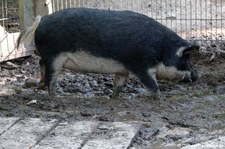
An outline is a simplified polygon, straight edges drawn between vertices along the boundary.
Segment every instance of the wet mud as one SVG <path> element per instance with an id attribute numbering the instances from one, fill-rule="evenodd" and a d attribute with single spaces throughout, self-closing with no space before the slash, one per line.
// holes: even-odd
<path id="1" fill-rule="evenodd" d="M 57 87 L 58 96 L 49 96 L 46 89 L 42 90 L 35 88 L 38 82 L 39 74 L 38 57 L 35 56 L 25 60 L 18 60 L 11 63 L 1 64 L 0 81 L 0 117 L 28 117 L 48 119 L 50 118 L 63 119 L 89 120 L 113 122 L 118 121 L 136 121 L 143 124 L 141 128 L 131 144 L 130 149 L 134 148 L 147 149 L 152 148 L 156 149 L 163 148 L 177 148 L 217 138 L 225 134 L 225 60 L 223 56 L 216 58 L 212 61 L 209 61 L 210 57 L 200 55 L 196 54 L 194 58 L 194 64 L 201 76 L 196 82 L 190 83 L 175 83 L 164 81 L 159 81 L 160 89 L 163 95 L 163 100 L 153 100 L 146 96 L 147 90 L 141 83 L 132 76 L 127 80 L 118 99 L 110 99 L 113 87 L 113 75 L 89 74 L 75 74 L 65 69 L 59 76 Z"/>

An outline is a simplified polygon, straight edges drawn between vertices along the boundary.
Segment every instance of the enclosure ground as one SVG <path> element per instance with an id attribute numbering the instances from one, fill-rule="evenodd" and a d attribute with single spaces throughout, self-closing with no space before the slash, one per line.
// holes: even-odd
<path id="1" fill-rule="evenodd" d="M 0 139 L 1 148 L 8 149 L 19 149 L 17 148 L 26 149 L 35 149 L 58 148 L 62 149 L 75 148 L 89 149 L 92 148 L 113 148 L 117 149 L 128 148 L 133 138 L 136 134 L 140 126 L 136 123 L 128 123 L 114 122 L 110 123 L 108 122 L 86 121 L 66 121 L 54 119 L 43 120 L 36 118 L 1 118 L 0 126 L 1 141 Z"/>
<path id="2" fill-rule="evenodd" d="M 72 148 L 81 149 L 94 149 L 98 148 L 107 149 L 117 149 L 140 148 L 138 147 L 131 147 L 133 139 L 137 136 L 141 125 L 147 125 L 147 123 L 133 122 L 110 122 L 88 121 L 64 120 L 60 119 L 45 119 L 45 120 L 38 118 L 26 118 L 22 117 L 20 118 L 12 117 L 10 118 L 0 118 L 0 144 L 2 149 L 16 149 L 20 148 L 27 149 L 52 149 L 56 148 L 65 149 Z M 208 141 L 185 147 L 181 149 L 197 149 L 214 148 L 221 149 L 225 147 L 225 137 L 219 137 L 219 138 Z M 168 148 L 166 146 L 161 148 Z M 170 146 L 169 148 L 175 148 Z M 150 146 L 146 148 L 151 148 Z"/>
<path id="3" fill-rule="evenodd" d="M 193 62 L 201 76 L 196 82 L 186 84 L 182 83 L 175 83 L 163 81 L 159 82 L 160 89 L 165 100 L 153 100 L 148 98 L 145 94 L 147 91 L 142 84 L 131 76 L 126 82 L 119 99 L 109 99 L 112 92 L 113 84 L 113 75 L 87 74 L 75 74 L 67 70 L 63 71 L 59 78 L 58 85 L 58 90 L 59 96 L 53 97 L 48 95 L 46 90 L 39 90 L 35 87 L 38 76 L 38 61 L 37 56 L 24 61 L 14 62 L 14 64 L 22 63 L 18 68 L 12 69 L 12 67 L 18 67 L 9 63 L 6 65 L 2 65 L 0 75 L 1 92 L 0 101 L 0 119 L 15 118 L 24 118 L 18 123 L 26 125 L 19 130 L 23 134 L 28 130 L 26 124 L 30 123 L 29 119 L 37 119 L 38 122 L 47 121 L 42 128 L 46 130 L 34 134 L 38 136 L 35 141 L 41 138 L 47 138 L 53 136 L 50 125 L 52 121 L 59 121 L 55 128 L 61 125 L 60 123 L 64 122 L 69 125 L 76 122 L 98 123 L 109 124 L 118 123 L 126 125 L 131 123 L 132 124 L 138 125 L 129 141 L 128 149 L 147 149 L 151 148 L 155 149 L 170 148 L 172 149 L 193 146 L 198 146 L 198 143 L 208 144 L 205 142 L 217 141 L 220 148 L 219 140 L 223 141 L 225 134 L 225 61 L 223 56 L 217 57 L 213 61 L 209 61 L 209 57 L 200 55 L 196 55 Z M 107 135 L 110 129 L 103 127 L 104 133 L 93 135 L 100 139 L 106 138 L 110 139 L 114 135 Z M 14 125 L 4 133 L 0 132 L 0 138 L 7 134 L 10 129 L 14 129 L 18 125 Z M 66 137 L 68 133 L 63 133 L 62 137 Z M 26 134 L 20 137 L 26 137 Z M 70 131 L 69 135 L 74 132 Z M 1 129 L 3 129 L 0 123 Z"/>

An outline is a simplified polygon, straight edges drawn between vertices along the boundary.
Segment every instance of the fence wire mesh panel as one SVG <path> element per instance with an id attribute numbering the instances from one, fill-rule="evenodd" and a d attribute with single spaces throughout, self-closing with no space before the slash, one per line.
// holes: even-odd
<path id="1" fill-rule="evenodd" d="M 83 7 L 104 9 L 111 10 L 129 10 L 141 13 L 149 16 L 155 19 L 173 30 L 186 39 L 199 40 L 217 40 L 221 41 L 225 40 L 225 0 L 106 0 L 52 0 L 53 12 L 62 9 L 73 7 Z"/>
<path id="2" fill-rule="evenodd" d="M 15 45 L 17 38 L 19 34 L 20 29 L 19 16 L 19 5 L 18 0 L 0 0 L 0 62 L 1 62 L 28 55 L 24 49 L 18 50 L 15 49 Z"/>
<path id="3" fill-rule="evenodd" d="M 12 33 L 18 31 L 19 31 L 19 9 L 18 0 L 0 0 L 0 25 L 4 27 L 7 32 Z"/>

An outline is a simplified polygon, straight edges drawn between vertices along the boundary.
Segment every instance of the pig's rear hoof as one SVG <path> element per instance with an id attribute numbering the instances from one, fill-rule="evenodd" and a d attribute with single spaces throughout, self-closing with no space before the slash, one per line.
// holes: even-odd
<path id="1" fill-rule="evenodd" d="M 111 95 L 110 96 L 111 99 L 118 99 L 119 95 L 119 93 L 112 92 L 114 93 Z"/>
<path id="2" fill-rule="evenodd" d="M 160 91 L 155 92 L 157 93 L 153 92 L 151 92 L 148 94 L 148 98 L 152 100 L 163 100 L 163 97 Z"/>
<path id="3" fill-rule="evenodd" d="M 46 85 L 45 87 L 45 82 L 39 82 L 37 88 L 38 89 L 45 89 Z"/>

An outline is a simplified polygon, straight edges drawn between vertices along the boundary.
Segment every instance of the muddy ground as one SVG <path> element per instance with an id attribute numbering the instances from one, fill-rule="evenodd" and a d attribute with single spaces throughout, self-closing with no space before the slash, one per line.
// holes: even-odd
<path id="1" fill-rule="evenodd" d="M 191 83 L 173 83 L 160 80 L 159 85 L 165 101 L 151 100 L 145 95 L 147 91 L 140 82 L 131 76 L 126 82 L 119 99 L 109 99 L 112 92 L 113 84 L 113 75 L 87 74 L 75 74 L 65 69 L 59 77 L 57 89 L 59 96 L 55 97 L 49 97 L 46 90 L 40 90 L 35 87 L 39 76 L 38 56 L 33 56 L 27 59 L 21 59 L 1 64 L 0 79 L 0 117 L 37 117 L 45 119 L 51 118 L 62 119 L 90 120 L 105 121 L 138 121 L 144 124 L 133 142 L 131 148 L 149 149 L 166 148 L 177 148 L 213 139 L 225 135 L 225 58 L 223 54 L 215 57 L 210 61 L 212 54 L 199 52 L 193 58 L 194 64 L 201 76 L 198 81 Z"/>

